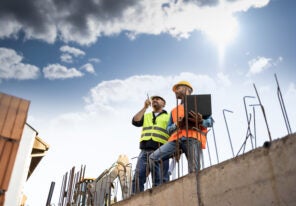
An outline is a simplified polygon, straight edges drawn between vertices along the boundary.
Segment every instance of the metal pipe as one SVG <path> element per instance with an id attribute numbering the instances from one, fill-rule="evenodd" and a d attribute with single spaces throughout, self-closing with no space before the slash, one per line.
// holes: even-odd
<path id="1" fill-rule="evenodd" d="M 223 114 L 225 123 L 227 130 L 229 140 L 232 152 L 234 158 L 234 152 L 231 139 L 228 127 L 227 120 L 226 122 L 225 112 L 228 112 L 232 113 L 234 112 L 226 109 L 223 109 Z"/>
<path id="2" fill-rule="evenodd" d="M 217 160 L 217 163 L 219 163 L 219 159 L 217 147 L 215 133 L 214 129 L 214 125 L 212 125 L 213 136 L 214 140 L 215 148 Z M 214 124 L 214 120 L 213 118 L 213 122 Z"/>
<path id="3" fill-rule="evenodd" d="M 63 206 L 65 201 L 66 193 L 66 188 L 68 177 L 68 172 L 66 172 L 64 176 L 63 176 L 61 188 L 59 202 L 59 204 L 57 205 L 62 206 Z"/>
<path id="4" fill-rule="evenodd" d="M 184 111 L 185 115 L 184 113 L 185 123 L 186 137 L 187 153 L 188 151 L 187 159 L 188 171 L 189 171 L 193 168 L 190 168 L 194 165 L 193 162 L 193 152 L 189 146 L 188 131 L 189 127 L 188 122 L 188 98 L 187 100 L 188 95 L 185 95 L 184 98 Z M 185 89 L 185 94 L 187 94 L 187 86 Z M 177 143 L 179 140 L 180 139 L 177 139 Z"/>
<path id="5" fill-rule="evenodd" d="M 179 142 L 179 125 L 177 128 L 177 134 L 176 149 L 175 147 L 176 151 L 176 156 L 175 158 L 178 164 L 177 167 L 177 172 L 178 176 L 176 177 L 180 178 L 180 167 L 179 160 L 181 153 L 180 155 Z M 177 123 L 179 120 L 179 106 L 178 108 L 179 104 L 177 96 L 176 99 L 176 104 L 177 112 L 176 110 L 177 114 L 176 114 L 177 116 Z"/>
<path id="6" fill-rule="evenodd" d="M 253 136 L 252 135 L 250 131 L 250 127 L 249 127 L 251 120 L 251 115 L 250 113 L 250 118 L 246 118 L 248 119 L 247 125 L 248 123 L 248 127 L 245 139 L 242 145 L 237 154 L 237 156 L 238 156 L 242 148 L 244 148 L 243 151 L 244 154 L 246 143 L 246 142 L 249 136 Z M 253 145 L 252 146 L 253 148 Z"/>
<path id="7" fill-rule="evenodd" d="M 246 99 L 249 98 L 256 98 L 253 96 L 244 96 L 243 98 L 244 106 L 246 115 L 247 123 L 249 119 L 248 118 L 248 113 L 246 103 Z"/>
<path id="8" fill-rule="evenodd" d="M 252 115 L 248 116 L 248 112 L 246 103 L 246 99 L 249 98 L 256 98 L 253 96 L 244 96 L 243 98 L 245 111 L 246 115 L 247 123 L 248 127 L 247 128 L 247 133 L 246 137 L 247 139 L 249 135 L 251 138 L 250 138 L 252 149 L 254 149 L 253 142 L 252 138 L 253 136 L 250 129 L 251 117 L 251 116 Z M 249 118 L 250 117 L 250 120 Z"/>
<path id="9" fill-rule="evenodd" d="M 206 135 L 206 140 L 207 146 L 208 150 L 207 148 L 209 157 L 210 165 L 211 167 L 212 165 L 211 156 L 210 152 L 210 148 L 208 143 L 208 139 Z M 210 131 L 209 129 L 207 133 Z"/>
<path id="10" fill-rule="evenodd" d="M 50 188 L 47 200 L 46 205 L 46 206 L 50 206 L 51 204 L 52 195 L 54 190 L 55 182 L 51 182 Z"/>
<path id="11" fill-rule="evenodd" d="M 280 88 L 276 74 L 274 74 L 276 80 L 277 86 L 277 92 L 278 98 L 282 112 L 285 123 L 287 130 L 288 134 L 291 134 L 292 132 L 289 121 L 288 117 L 284 103 L 284 102 Z"/>
<path id="12" fill-rule="evenodd" d="M 255 144 L 255 148 L 257 148 L 257 144 L 256 129 L 256 117 L 255 108 L 256 106 L 260 106 L 260 104 L 252 104 L 248 106 L 252 106 L 253 110 L 254 123 L 253 127 L 254 125 L 254 134 Z"/>
<path id="13" fill-rule="evenodd" d="M 256 122 L 255 111 L 255 107 L 251 108 L 253 109 L 253 114 L 254 122 L 253 126 L 254 130 L 254 136 L 255 144 L 255 148 L 257 148 L 256 132 Z"/>
<path id="14" fill-rule="evenodd" d="M 267 130 L 269 137 L 270 143 L 272 140 L 271 135 L 267 121 L 267 120 L 264 108 L 262 104 L 258 93 L 256 88 L 255 84 L 253 84 L 257 97 L 262 111 L 264 119 L 266 124 Z"/>

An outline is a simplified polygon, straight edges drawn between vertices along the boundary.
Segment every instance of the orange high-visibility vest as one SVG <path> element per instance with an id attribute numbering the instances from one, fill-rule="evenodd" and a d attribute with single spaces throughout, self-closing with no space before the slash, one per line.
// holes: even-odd
<path id="1" fill-rule="evenodd" d="M 186 132 L 186 129 L 178 129 L 170 136 L 169 141 L 173 141 L 178 139 L 179 138 L 183 137 L 194 138 L 200 141 L 201 143 L 201 148 L 204 149 L 206 148 L 206 138 L 207 128 L 204 127 L 200 125 L 199 128 L 201 131 L 202 132 L 195 131 L 197 130 L 188 129 L 188 132 Z M 180 119 L 180 117 L 184 117 L 184 106 L 181 104 L 180 104 L 171 111 L 172 118 L 174 123 L 177 125 L 177 114 Z"/>

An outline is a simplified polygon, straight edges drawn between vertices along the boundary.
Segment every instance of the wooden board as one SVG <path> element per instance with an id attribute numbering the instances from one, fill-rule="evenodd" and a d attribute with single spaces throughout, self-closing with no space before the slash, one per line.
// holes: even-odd
<path id="1" fill-rule="evenodd" d="M 7 190 L 9 183 L 15 160 L 21 138 L 26 121 L 30 102 L 27 100 L 22 99 L 17 97 L 2 93 L 0 93 L 0 206 L 2 201 L 4 202 L 5 196 L 5 191 Z"/>

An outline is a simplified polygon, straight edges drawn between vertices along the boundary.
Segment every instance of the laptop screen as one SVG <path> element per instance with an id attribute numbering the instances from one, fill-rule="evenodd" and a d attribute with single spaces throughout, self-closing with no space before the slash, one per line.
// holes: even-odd
<path id="1" fill-rule="evenodd" d="M 209 94 L 201 94 L 199 95 L 186 95 L 185 102 L 185 112 L 188 111 L 188 112 L 193 111 L 197 113 L 200 113 L 203 117 L 204 118 L 208 118 L 211 114 L 212 116 L 211 99 L 211 95 Z M 187 107 L 186 109 L 186 105 L 187 103 Z"/>

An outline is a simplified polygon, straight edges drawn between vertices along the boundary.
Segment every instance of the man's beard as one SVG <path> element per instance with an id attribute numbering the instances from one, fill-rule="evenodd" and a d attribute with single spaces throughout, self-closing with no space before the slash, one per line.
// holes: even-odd
<path id="1" fill-rule="evenodd" d="M 155 110 L 159 110 L 161 107 L 157 102 L 156 104 L 152 104 L 153 109 Z"/>
<path id="2" fill-rule="evenodd" d="M 176 98 L 179 99 L 183 99 L 185 95 L 182 93 L 176 93 Z"/>

